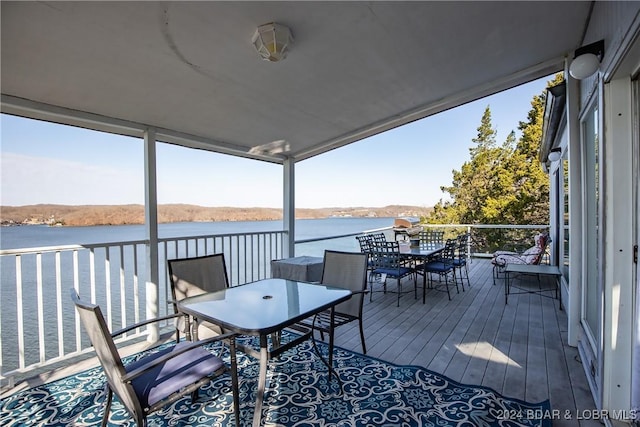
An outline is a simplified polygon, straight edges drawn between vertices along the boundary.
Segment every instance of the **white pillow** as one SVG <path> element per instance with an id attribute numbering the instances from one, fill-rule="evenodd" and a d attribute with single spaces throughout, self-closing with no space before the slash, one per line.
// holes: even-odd
<path id="1" fill-rule="evenodd" d="M 524 256 L 524 263 L 529 264 L 533 264 L 535 260 L 539 257 L 539 254 L 531 254 L 533 255 L 528 255 Z"/>
<path id="2" fill-rule="evenodd" d="M 518 252 L 510 251 L 497 251 L 493 253 L 493 257 L 496 257 L 502 255 L 518 255 Z"/>
<path id="3" fill-rule="evenodd" d="M 536 246 L 535 246 L 526 250 L 526 251 L 522 254 L 526 256 L 529 255 L 537 255 L 541 253 L 541 248 Z"/>
<path id="4" fill-rule="evenodd" d="M 512 264 L 525 264 L 526 262 L 525 258 L 517 255 L 506 254 L 502 254 L 497 256 L 494 261 L 495 264 L 503 266 L 509 263 Z"/>

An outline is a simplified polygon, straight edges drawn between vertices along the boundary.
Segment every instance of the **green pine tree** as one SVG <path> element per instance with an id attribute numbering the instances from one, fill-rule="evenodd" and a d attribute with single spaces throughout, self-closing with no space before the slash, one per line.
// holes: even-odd
<path id="1" fill-rule="evenodd" d="M 542 94 L 534 96 L 526 121 L 519 122 L 518 128 L 522 135 L 517 141 L 513 130 L 507 137 L 503 144 L 498 146 L 496 142 L 496 132 L 492 125 L 490 106 L 486 107 L 477 130 L 477 136 L 471 140 L 475 144 L 470 149 L 470 159 L 463 164 L 460 170 L 453 170 L 452 185 L 441 187 L 441 190 L 449 195 L 449 200 L 442 200 L 435 205 L 433 211 L 426 221 L 430 223 L 493 224 L 547 224 L 549 220 L 549 179 L 538 161 L 538 156 L 542 135 L 542 126 L 546 96 L 546 89 Z M 561 82 L 563 78 L 562 74 L 558 74 L 548 83 L 548 87 Z M 488 240 L 492 240 L 489 232 Z"/>

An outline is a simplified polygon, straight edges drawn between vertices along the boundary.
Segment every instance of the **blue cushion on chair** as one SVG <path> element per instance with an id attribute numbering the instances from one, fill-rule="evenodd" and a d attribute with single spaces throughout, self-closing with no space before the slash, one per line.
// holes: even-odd
<path id="1" fill-rule="evenodd" d="M 407 267 L 400 267 L 398 268 L 378 268 L 373 271 L 374 274 L 385 274 L 389 276 L 394 277 L 400 276 L 401 277 L 410 274 L 412 271 L 412 269 Z"/>
<path id="2" fill-rule="evenodd" d="M 163 363 L 132 380 L 132 385 L 144 407 L 153 405 L 173 392 L 181 389 L 216 371 L 225 365 L 223 361 L 201 347 L 197 347 Z M 191 343 L 184 342 L 152 354 L 126 366 L 126 370 L 130 372 L 140 365 L 145 364 L 166 354 Z"/>
<path id="3" fill-rule="evenodd" d="M 457 258 L 453 260 L 453 265 L 456 267 L 465 266 L 466 264 L 466 259 L 463 259 Z"/>
<path id="4" fill-rule="evenodd" d="M 431 272 L 442 273 L 446 272 L 452 269 L 452 264 L 439 261 L 432 261 L 434 262 L 429 262 L 420 266 L 416 267 L 417 269 L 421 268 Z"/>

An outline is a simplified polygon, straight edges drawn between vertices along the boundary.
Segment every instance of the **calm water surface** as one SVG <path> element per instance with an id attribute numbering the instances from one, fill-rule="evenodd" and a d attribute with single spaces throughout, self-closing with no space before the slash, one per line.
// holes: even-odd
<path id="1" fill-rule="evenodd" d="M 0 249 L 11 249 L 73 244 L 86 244 L 141 240 L 145 237 L 144 226 L 140 225 L 75 227 L 51 227 L 43 226 L 22 226 L 0 227 Z M 233 233 L 240 233 L 282 230 L 282 221 L 239 221 L 233 222 L 172 223 L 159 225 L 159 237 L 165 238 Z M 327 218 L 322 219 L 296 220 L 296 240 L 351 233 L 391 226 L 394 218 Z"/>

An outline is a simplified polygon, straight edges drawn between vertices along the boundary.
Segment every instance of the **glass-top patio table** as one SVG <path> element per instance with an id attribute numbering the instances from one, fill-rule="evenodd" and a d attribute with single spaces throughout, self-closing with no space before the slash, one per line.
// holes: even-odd
<path id="1" fill-rule="evenodd" d="M 180 310 L 193 318 L 193 335 L 196 340 L 198 321 L 206 321 L 220 326 L 227 332 L 258 336 L 260 343 L 260 352 L 245 346 L 238 346 L 243 352 L 259 358 L 260 364 L 255 410 L 253 420 L 253 426 L 260 426 L 264 392 L 266 388 L 267 361 L 305 340 L 313 337 L 312 330 L 300 330 L 302 335 L 282 345 L 277 338 L 282 330 L 327 309 L 331 309 L 331 326 L 329 336 L 329 360 L 327 364 L 330 378 L 332 373 L 333 339 L 333 322 L 334 309 L 336 305 L 349 299 L 353 293 L 349 290 L 317 284 L 274 278 L 258 281 L 213 292 L 186 298 L 177 303 Z M 271 334 L 272 347 L 268 346 L 268 338 Z"/>
<path id="2" fill-rule="evenodd" d="M 399 253 L 403 256 L 422 259 L 426 259 L 436 255 L 443 251 L 445 246 L 442 244 L 421 244 L 418 246 L 412 246 L 405 244 L 403 245 L 399 245 Z"/>
<path id="3" fill-rule="evenodd" d="M 422 243 L 416 246 L 413 246 L 405 244 L 399 246 L 400 256 L 412 262 L 414 268 L 420 261 L 426 269 L 427 262 L 432 259 L 443 251 L 445 247 L 445 245 L 438 243 Z M 423 273 L 417 273 L 423 275 L 423 304 L 425 303 L 426 297 L 426 289 L 427 273 L 423 268 Z M 417 282 L 416 284 L 416 288 L 415 292 L 417 292 Z"/>

